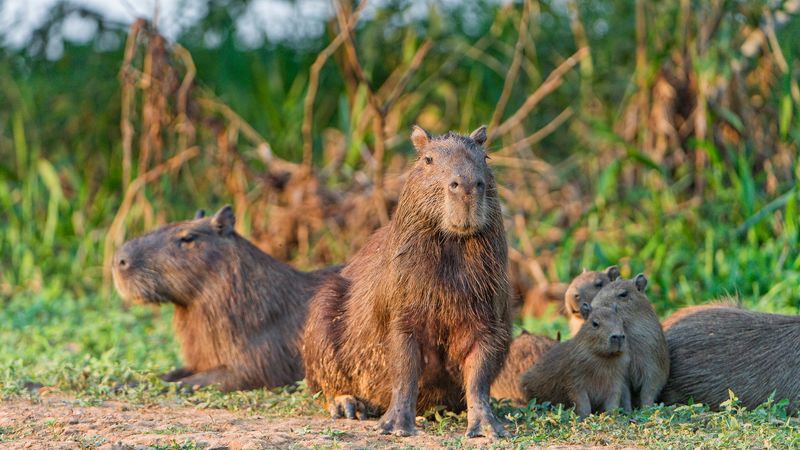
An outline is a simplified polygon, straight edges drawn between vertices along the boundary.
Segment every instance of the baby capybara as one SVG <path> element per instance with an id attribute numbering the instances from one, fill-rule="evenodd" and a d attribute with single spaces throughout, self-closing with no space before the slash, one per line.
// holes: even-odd
<path id="1" fill-rule="evenodd" d="M 510 330 L 507 272 L 507 248 L 496 184 L 482 145 L 486 138 L 485 126 L 475 130 L 469 137 L 451 133 L 434 138 L 417 126 L 410 137 L 419 156 L 409 173 L 391 222 L 374 233 L 338 276 L 329 278 L 311 302 L 304 338 L 304 357 L 307 384 L 312 392 L 320 392 L 333 416 L 355 417 L 357 406 L 363 406 L 368 414 L 383 414 L 378 425 L 380 432 L 407 435 L 415 433 L 415 414 L 439 404 L 456 411 L 468 407 L 467 436 L 506 434 L 489 406 L 489 386 L 501 368 L 509 346 Z"/>
<path id="2" fill-rule="evenodd" d="M 549 402 L 553 404 L 574 405 L 577 414 L 583 419 L 592 412 L 609 411 L 617 409 L 627 387 L 625 379 L 629 363 L 627 338 L 625 334 L 621 315 L 616 311 L 616 307 L 599 307 L 593 309 L 576 335 L 570 340 L 559 343 L 542 356 L 540 360 L 524 373 L 520 381 L 521 387 L 527 400 L 535 399 L 539 402 Z"/>
<path id="3" fill-rule="evenodd" d="M 596 294 L 606 285 L 620 277 L 620 272 L 618 266 L 611 266 L 602 271 L 587 271 L 585 268 L 582 273 L 572 280 L 568 287 L 564 296 L 564 309 L 569 321 L 570 330 L 572 335 L 575 335 L 581 327 L 586 318 L 581 312 L 580 306 L 584 303 L 590 305 Z"/>
<path id="4" fill-rule="evenodd" d="M 625 333 L 629 342 L 630 364 L 628 375 L 630 397 L 623 398 L 623 406 L 627 411 L 632 406 L 648 406 L 654 403 L 666 381 L 669 373 L 669 355 L 665 338 L 658 318 L 645 292 L 648 280 L 642 273 L 631 280 L 618 279 L 608 284 L 598 292 L 591 304 L 592 308 L 617 305 L 625 328 Z"/>
<path id="5" fill-rule="evenodd" d="M 282 386 L 304 378 L 299 346 L 309 300 L 325 276 L 333 270 L 304 273 L 272 258 L 234 231 L 235 218 L 230 206 L 225 206 L 212 217 L 206 219 L 201 211 L 194 220 L 173 223 L 125 243 L 114 256 L 113 271 L 115 285 L 122 298 L 156 304 L 170 303 L 174 305 L 173 326 L 180 342 L 185 366 L 163 376 L 166 381 L 178 381 L 189 386 L 217 385 L 222 391 Z"/>
<path id="6" fill-rule="evenodd" d="M 526 330 L 512 341 L 503 367 L 491 386 L 490 393 L 491 397 L 499 400 L 508 399 L 514 404 L 521 404 L 525 402 L 525 396 L 521 389 L 520 382 L 521 375 L 532 366 L 548 351 L 559 342 L 545 336 L 529 334 Z"/>
<path id="7" fill-rule="evenodd" d="M 702 403 L 716 410 L 721 403 L 729 399 L 729 389 L 737 396 L 743 406 L 752 409 L 767 401 L 774 392 L 774 401 L 786 399 L 790 402 L 788 408 L 792 414 L 800 408 L 800 316 L 790 316 L 755 312 L 724 305 L 707 307 L 692 307 L 688 313 L 681 310 L 675 313 L 680 316 L 665 331 L 670 353 L 671 365 L 669 379 L 661 394 L 661 399 L 665 404 L 685 403 L 691 400 Z"/>

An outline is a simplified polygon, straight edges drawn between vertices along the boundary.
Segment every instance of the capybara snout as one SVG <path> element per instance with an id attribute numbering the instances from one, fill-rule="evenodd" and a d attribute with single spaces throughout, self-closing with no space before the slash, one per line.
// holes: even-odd
<path id="1" fill-rule="evenodd" d="M 609 347 L 610 349 L 610 353 L 617 353 L 622 351 L 625 340 L 625 334 L 614 334 L 609 337 L 609 341 L 610 343 Z"/>

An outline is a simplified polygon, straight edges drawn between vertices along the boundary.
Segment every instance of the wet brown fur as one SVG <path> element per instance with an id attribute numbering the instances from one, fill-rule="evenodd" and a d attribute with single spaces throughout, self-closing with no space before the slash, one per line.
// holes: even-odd
<path id="1" fill-rule="evenodd" d="M 338 276 L 330 278 L 312 301 L 303 342 L 307 384 L 312 392 L 320 391 L 333 416 L 353 417 L 353 400 L 371 414 L 383 414 L 379 427 L 382 432 L 403 435 L 414 433 L 414 415 L 438 404 L 457 411 L 468 407 L 468 436 L 504 434 L 489 406 L 489 387 L 504 362 L 510 339 L 507 270 L 507 249 L 496 185 L 481 145 L 485 139 L 485 127 L 467 137 L 451 133 L 434 139 L 419 128 L 411 136 L 420 157 L 410 171 L 396 210 L 389 224 L 375 232 Z M 485 190 L 482 206 L 464 199 L 462 214 L 455 210 L 460 203 L 449 203 L 448 183 L 452 176 L 463 176 L 467 186 L 482 181 Z M 461 234 L 447 222 L 466 216 L 466 211 L 475 214 L 477 227 Z"/>
<path id="2" fill-rule="evenodd" d="M 325 276 L 331 273 L 332 269 L 307 273 L 299 271 L 270 257 L 233 230 L 234 218 L 230 207 L 225 207 L 213 217 L 173 223 L 127 242 L 115 255 L 113 271 L 115 284 L 123 298 L 157 304 L 174 303 L 173 327 L 178 337 L 185 366 L 164 376 L 166 381 L 178 381 L 190 386 L 216 385 L 224 391 L 286 385 L 302 379 L 303 373 L 299 342 L 307 311 L 307 303 Z"/>
<path id="3" fill-rule="evenodd" d="M 752 409 L 767 401 L 774 390 L 774 401 L 789 399 L 789 413 L 796 412 L 800 406 L 800 316 L 795 316 L 761 313 L 724 305 L 705 305 L 680 310 L 667 321 L 671 324 L 665 332 L 671 356 L 671 369 L 668 381 L 661 395 L 661 400 L 668 404 L 685 403 L 691 399 L 695 402 L 703 403 L 716 410 L 721 403 L 729 399 L 729 389 L 737 396 L 743 406 Z"/>
<path id="4" fill-rule="evenodd" d="M 627 338 L 623 338 L 621 346 L 612 343 L 611 336 L 624 336 L 622 317 L 610 307 L 600 307 L 594 309 L 573 339 L 558 344 L 542 356 L 540 360 L 522 375 L 520 383 L 527 400 L 535 399 L 539 402 L 549 402 L 553 404 L 574 405 L 579 416 L 584 418 L 592 412 L 610 411 L 619 407 L 623 392 L 627 388 L 625 380 L 629 361 L 628 357 Z"/>
<path id="5" fill-rule="evenodd" d="M 523 373 L 541 359 L 543 355 L 559 342 L 546 336 L 535 335 L 524 332 L 512 341 L 503 367 L 491 387 L 490 394 L 494 399 L 508 399 L 514 404 L 521 404 L 525 402 L 525 395 L 520 386 L 520 378 Z"/>
<path id="6" fill-rule="evenodd" d="M 565 313 L 569 320 L 570 334 L 575 335 L 581 327 L 586 318 L 581 312 L 581 304 L 584 303 L 591 305 L 592 300 L 602 287 L 617 279 L 621 275 L 617 266 L 611 266 L 603 271 L 584 271 L 570 282 L 563 297 L 564 307 Z"/>
<path id="7" fill-rule="evenodd" d="M 614 305 L 618 305 L 620 314 L 623 321 L 630 351 L 630 366 L 628 375 L 630 398 L 623 399 L 623 406 L 626 410 L 631 407 L 648 406 L 655 402 L 668 377 L 670 360 L 665 338 L 657 316 L 644 291 L 648 282 L 644 275 L 640 274 L 633 280 L 618 279 L 607 285 L 597 293 L 592 302 L 592 308 Z"/>

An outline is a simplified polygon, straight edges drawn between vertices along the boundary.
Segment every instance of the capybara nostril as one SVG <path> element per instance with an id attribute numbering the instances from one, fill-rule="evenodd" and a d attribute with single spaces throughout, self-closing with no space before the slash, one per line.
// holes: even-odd
<path id="1" fill-rule="evenodd" d="M 459 187 L 459 183 L 455 181 L 454 181 L 449 184 L 450 191 L 455 193 L 458 192 Z"/>
<path id="2" fill-rule="evenodd" d="M 611 342 L 617 345 L 621 346 L 624 341 L 625 337 L 624 335 L 612 335 L 610 338 Z"/>

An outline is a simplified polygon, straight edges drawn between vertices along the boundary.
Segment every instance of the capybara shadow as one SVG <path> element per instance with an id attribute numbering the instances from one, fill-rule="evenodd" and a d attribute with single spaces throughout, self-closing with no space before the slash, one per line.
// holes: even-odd
<path id="1" fill-rule="evenodd" d="M 661 394 L 661 400 L 666 404 L 686 403 L 691 400 L 705 404 L 716 411 L 721 403 L 729 399 L 729 390 L 735 394 L 743 406 L 753 409 L 767 401 L 773 393 L 775 402 L 785 399 L 789 400 L 788 411 L 794 414 L 800 405 L 800 317 L 749 311 L 724 304 L 685 308 L 675 313 L 675 320 L 667 319 L 669 325 L 665 331 L 670 353 L 671 365 L 669 379 Z"/>
<path id="2" fill-rule="evenodd" d="M 264 253 L 234 230 L 235 218 L 230 206 L 225 206 L 212 217 L 207 217 L 200 211 L 194 220 L 173 223 L 125 243 L 113 257 L 113 275 L 115 285 L 122 298 L 154 304 L 174 304 L 173 326 L 179 340 L 185 366 L 163 375 L 165 381 L 178 382 L 191 387 L 214 385 L 224 391 L 280 386 L 293 383 L 303 378 L 300 342 L 309 300 L 326 276 L 334 272 L 336 268 L 307 273 L 296 270 Z"/>
<path id="3" fill-rule="evenodd" d="M 534 399 L 541 403 L 546 402 L 568 406 L 575 406 L 576 413 L 583 419 L 593 412 L 610 412 L 619 408 L 621 400 L 627 387 L 626 376 L 629 363 L 627 339 L 624 330 L 622 319 L 615 307 L 599 307 L 593 309 L 576 335 L 571 339 L 557 344 L 542 356 L 540 360 L 522 375 L 520 385 L 527 401 Z"/>
<path id="4" fill-rule="evenodd" d="M 629 345 L 630 363 L 628 378 L 630 398 L 623 398 L 623 406 L 627 411 L 631 406 L 640 407 L 652 405 L 656 400 L 668 377 L 670 360 L 666 341 L 658 318 L 645 292 L 648 280 L 642 273 L 631 280 L 618 279 L 604 286 L 595 296 L 591 304 L 592 308 L 617 305 L 623 322 Z"/>
<path id="5" fill-rule="evenodd" d="M 590 305 L 595 296 L 602 288 L 618 278 L 620 274 L 619 268 L 616 265 L 607 267 L 604 271 L 587 271 L 585 268 L 582 273 L 573 279 L 568 286 L 563 298 L 564 310 L 569 322 L 570 331 L 573 336 L 578 332 L 586 318 L 585 313 L 582 313 L 580 308 L 582 304 Z"/>
<path id="6" fill-rule="evenodd" d="M 410 137 L 419 156 L 410 170 L 396 209 L 389 223 L 375 232 L 349 262 L 339 276 L 330 277 L 311 302 L 304 338 L 304 358 L 307 384 L 311 392 L 323 391 L 321 397 L 333 416 L 354 417 L 360 408 L 370 415 L 382 414 L 378 427 L 380 432 L 404 435 L 415 433 L 415 415 L 439 404 L 457 412 L 467 407 L 467 436 L 506 434 L 490 408 L 489 388 L 504 362 L 510 339 L 510 317 L 507 274 L 507 248 L 496 184 L 482 145 L 486 139 L 485 126 L 467 136 L 451 133 L 434 138 L 417 126 Z"/>
<path id="7" fill-rule="evenodd" d="M 559 342 L 558 341 L 545 336 L 531 334 L 523 330 L 523 333 L 514 339 L 510 345 L 508 354 L 501 370 L 491 386 L 490 393 L 491 397 L 499 400 L 508 399 L 512 404 L 519 405 L 524 404 L 526 400 L 520 385 L 520 379 L 523 373 L 537 362 L 548 351 Z"/>

